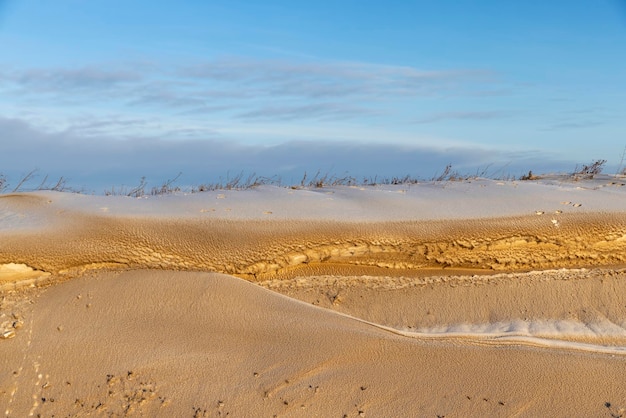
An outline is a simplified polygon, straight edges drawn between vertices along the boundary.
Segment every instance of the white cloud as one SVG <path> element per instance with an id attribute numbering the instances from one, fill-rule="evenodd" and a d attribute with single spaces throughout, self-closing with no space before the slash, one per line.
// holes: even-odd
<path id="1" fill-rule="evenodd" d="M 185 67 L 180 70 L 180 75 L 206 81 L 236 83 L 244 87 L 254 86 L 256 91 L 271 95 L 292 96 L 307 98 L 337 98 L 354 96 L 359 97 L 415 96 L 448 90 L 453 86 L 457 86 L 467 83 L 493 83 L 491 72 L 478 70 L 457 70 L 425 71 L 405 66 L 390 66 L 353 62 L 337 62 L 319 63 L 276 61 L 266 60 L 256 61 L 234 58 L 209 62 Z"/>
<path id="2" fill-rule="evenodd" d="M 483 120 L 503 118 L 510 115 L 508 113 L 499 111 L 454 111 L 452 112 L 445 112 L 429 114 L 416 120 L 416 122 L 421 124 L 432 123 L 449 120 Z"/>
<path id="3" fill-rule="evenodd" d="M 58 113 L 64 110 L 68 115 L 85 109 L 103 114 L 124 112 L 131 116 L 154 114 L 170 120 L 183 116 L 199 118 L 219 113 L 219 117 L 233 121 L 250 120 L 350 120 L 384 113 L 393 116 L 396 101 L 417 100 L 448 94 L 457 95 L 498 84 L 493 75 L 485 71 L 469 70 L 425 70 L 404 66 L 390 66 L 350 62 L 296 62 L 231 58 L 203 62 L 193 65 L 183 63 L 169 67 L 143 63 L 137 65 L 113 66 L 85 66 L 81 68 L 44 68 L 4 70 L 0 74 L 0 103 L 13 109 L 12 115 L 16 116 L 27 110 L 51 113 L 51 109 Z"/>
<path id="4" fill-rule="evenodd" d="M 305 119 L 326 120 L 348 119 L 359 116 L 374 116 L 376 113 L 367 109 L 345 104 L 338 104 L 332 103 L 319 103 L 302 105 L 282 106 L 273 106 L 261 107 L 257 109 L 239 114 L 238 117 L 245 119 L 283 120 Z"/>

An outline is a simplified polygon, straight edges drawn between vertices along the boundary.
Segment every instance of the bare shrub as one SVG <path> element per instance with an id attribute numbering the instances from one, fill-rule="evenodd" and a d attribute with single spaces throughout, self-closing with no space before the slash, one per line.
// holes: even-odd
<path id="1" fill-rule="evenodd" d="M 625 146 L 621 154 L 620 161 L 620 163 L 616 172 L 616 174 L 625 175 L 626 175 L 626 167 L 624 167 L 624 161 L 626 157 L 626 146 Z"/>
<path id="2" fill-rule="evenodd" d="M 68 190 L 66 186 L 66 180 L 62 175 L 56 183 L 52 184 L 47 184 L 48 176 L 47 174 L 36 189 L 34 190 L 40 191 L 45 190 L 56 191 L 60 191 L 60 192 Z"/>
<path id="3" fill-rule="evenodd" d="M 57 191 L 66 191 L 67 189 L 66 184 L 66 180 L 62 175 L 54 186 L 50 188 L 50 190 Z"/>
<path id="4" fill-rule="evenodd" d="M 258 176 L 254 173 L 250 174 L 244 181 L 243 172 L 231 179 L 228 176 L 226 182 L 221 180 L 217 182 L 209 183 L 203 183 L 199 185 L 191 188 L 191 193 L 219 190 L 245 190 L 264 185 L 271 185 L 282 186 L 282 181 L 279 176 L 267 177 Z"/>
<path id="5" fill-rule="evenodd" d="M 18 183 L 16 187 L 12 190 L 13 193 L 18 192 L 23 185 L 33 178 L 37 170 L 35 169 L 30 172 L 24 176 L 22 178 Z"/>
<path id="6" fill-rule="evenodd" d="M 572 174 L 573 177 L 577 179 L 580 178 L 591 179 L 595 176 L 601 173 L 607 160 L 597 160 L 587 165 L 583 165 L 582 167 L 577 166 Z"/>
<path id="7" fill-rule="evenodd" d="M 531 180 L 535 180 L 540 179 L 540 177 L 533 174 L 532 171 L 529 171 L 527 175 L 522 175 L 520 178 L 520 180 L 527 181 Z"/>
<path id="8" fill-rule="evenodd" d="M 298 185 L 291 185 L 290 188 L 295 189 L 311 187 L 317 188 L 321 188 L 329 186 L 350 186 L 358 184 L 366 184 L 366 179 L 363 183 L 359 183 L 354 177 L 347 175 L 343 177 L 339 177 L 328 173 L 322 175 L 319 169 L 316 174 L 311 178 L 309 179 L 307 172 L 304 172 L 303 176 Z"/>
<path id="9" fill-rule="evenodd" d="M 147 184 L 145 175 L 140 180 L 140 184 L 134 188 L 129 192 L 126 195 L 130 197 L 141 197 L 145 195 L 145 188 Z"/>
<path id="10" fill-rule="evenodd" d="M 169 179 L 165 182 L 159 187 L 153 187 L 150 194 L 154 196 L 155 195 L 160 195 L 169 194 L 177 192 L 181 190 L 179 186 L 173 186 L 174 183 L 179 179 L 182 174 L 182 172 L 176 176 L 172 179 Z"/>
<path id="11" fill-rule="evenodd" d="M 432 179 L 435 182 L 458 181 L 468 179 L 473 176 L 467 175 L 463 176 L 457 171 L 452 171 L 452 165 L 448 164 L 440 175 L 437 176 Z M 478 171 L 476 175 L 478 177 Z"/>
<path id="12" fill-rule="evenodd" d="M 449 176 L 451 172 L 452 165 L 450 164 L 448 164 L 445 168 L 443 172 L 438 176 L 434 178 L 432 179 L 437 182 L 442 181 L 449 177 Z"/>

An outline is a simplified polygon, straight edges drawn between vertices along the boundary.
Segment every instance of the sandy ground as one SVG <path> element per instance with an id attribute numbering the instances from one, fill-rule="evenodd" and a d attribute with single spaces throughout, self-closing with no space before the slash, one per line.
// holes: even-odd
<path id="1" fill-rule="evenodd" d="M 50 287 L 31 296 L 34 303 L 16 309 L 24 324 L 17 336 L 0 343 L 2 377 L 0 399 L 6 416 L 88 416 L 345 416 L 609 416 L 624 407 L 624 354 L 606 354 L 569 347 L 552 347 L 520 342 L 492 342 L 463 336 L 438 339 L 414 337 L 279 295 L 237 278 L 217 274 L 141 270 L 91 274 Z M 380 302 L 381 297 L 372 298 L 374 317 L 397 314 L 393 303 L 413 296 L 406 288 Z M 360 314 L 363 308 L 354 307 L 352 314 Z"/>
<path id="2" fill-rule="evenodd" d="M 369 190 L 342 188 L 320 191 L 273 189 L 145 199 L 129 199 L 47 193 L 0 196 L 0 412 L 9 417 L 36 416 L 269 416 L 405 417 L 424 416 L 621 416 L 625 414 L 626 316 L 626 191 L 614 182 L 522 184 L 481 182 Z"/>

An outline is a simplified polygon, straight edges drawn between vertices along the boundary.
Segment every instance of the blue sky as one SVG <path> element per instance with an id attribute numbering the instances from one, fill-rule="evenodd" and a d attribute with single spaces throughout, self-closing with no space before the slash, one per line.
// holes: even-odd
<path id="1" fill-rule="evenodd" d="M 594 159 L 608 159 L 608 170 L 617 168 L 626 143 L 626 4 L 619 0 L 435 1 L 282 1 L 0 0 L 0 140 L 5 152 L 0 153 L 0 172 L 14 179 L 35 168 L 40 175 L 67 176 L 74 185 L 97 189 L 104 185 L 133 183 L 143 174 L 156 183 L 182 172 L 181 181 L 195 184 L 242 171 L 283 177 L 286 182 L 318 169 L 340 175 L 369 176 L 413 175 L 430 178 L 448 164 L 464 173 L 487 167 L 514 175 L 529 171 L 566 171 Z"/>

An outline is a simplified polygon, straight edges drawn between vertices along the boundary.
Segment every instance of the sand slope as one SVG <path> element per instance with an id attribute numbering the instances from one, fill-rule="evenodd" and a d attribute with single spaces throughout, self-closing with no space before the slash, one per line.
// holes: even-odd
<path id="1" fill-rule="evenodd" d="M 6 416 L 124 416 L 360 416 L 605 416 L 619 410 L 626 395 L 625 386 L 614 383 L 623 381 L 623 358 L 576 352 L 507 346 L 501 347 L 477 346 L 461 339 L 447 343 L 409 338 L 268 291 L 230 276 L 200 273 L 131 271 L 120 273 L 101 273 L 66 282 L 43 291 L 25 313 L 24 329 L 14 338 L 0 343 L 0 401 Z"/>
<path id="2" fill-rule="evenodd" d="M 626 269 L 568 270 L 564 269 L 524 273 L 463 276 L 393 277 L 351 276 L 310 276 L 291 279 L 260 282 L 261 286 L 318 306 L 355 316 L 370 322 L 387 326 L 420 337 L 441 337 L 464 336 L 496 344 L 512 342 L 546 346 L 568 346 L 598 352 L 626 354 Z"/>

